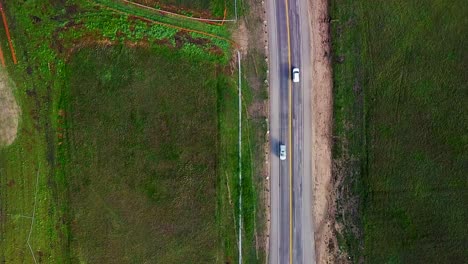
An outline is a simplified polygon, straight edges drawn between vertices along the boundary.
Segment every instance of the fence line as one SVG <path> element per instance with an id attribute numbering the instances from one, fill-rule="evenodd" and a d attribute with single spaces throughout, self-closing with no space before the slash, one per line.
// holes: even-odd
<path id="1" fill-rule="evenodd" d="M 238 151 L 239 149 L 238 156 L 239 178 L 239 222 L 238 240 L 239 256 L 239 264 L 242 264 L 242 96 L 241 73 L 241 56 L 239 51 L 237 51 L 238 59 L 238 107 L 239 123 L 238 146 L 239 144 Z"/>

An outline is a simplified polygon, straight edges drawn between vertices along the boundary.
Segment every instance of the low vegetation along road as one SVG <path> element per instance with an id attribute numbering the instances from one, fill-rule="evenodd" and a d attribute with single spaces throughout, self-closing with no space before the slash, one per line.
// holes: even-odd
<path id="1" fill-rule="evenodd" d="M 268 3 L 267 7 L 269 34 L 270 82 L 270 117 L 271 167 L 271 206 L 270 263 L 315 263 L 315 253 L 312 210 L 311 138 L 311 76 L 310 47 L 308 1 L 288 0 L 276 0 Z M 300 69 L 300 83 L 291 82 L 291 71 L 294 66 Z M 279 144 L 287 145 L 287 158 L 283 162 L 279 158 Z"/>

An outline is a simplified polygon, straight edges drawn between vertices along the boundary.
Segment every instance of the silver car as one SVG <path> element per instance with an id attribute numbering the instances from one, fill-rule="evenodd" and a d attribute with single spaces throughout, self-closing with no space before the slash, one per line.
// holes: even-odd
<path id="1" fill-rule="evenodd" d="M 284 144 L 280 144 L 280 160 L 286 160 L 286 146 Z"/>

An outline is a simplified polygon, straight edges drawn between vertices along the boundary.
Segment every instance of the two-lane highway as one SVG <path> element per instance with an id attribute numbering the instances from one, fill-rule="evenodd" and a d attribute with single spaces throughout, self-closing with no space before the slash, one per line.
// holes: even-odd
<path id="1" fill-rule="evenodd" d="M 282 0 L 277 0 L 272 4 L 280 6 L 277 8 L 269 8 L 268 17 L 269 27 L 275 29 L 275 34 L 269 34 L 269 51 L 275 55 L 270 55 L 270 134 L 270 146 L 272 155 L 270 160 L 271 208 L 270 248 L 274 248 L 275 250 L 270 251 L 270 263 L 289 263 L 290 239 L 292 232 L 292 226 L 290 226 L 291 210 L 291 194 L 290 190 L 292 181 L 290 170 L 292 169 L 291 163 L 290 144 L 290 127 L 289 94 L 291 91 L 290 87 L 289 68 L 290 52 L 288 48 L 290 39 L 288 29 L 286 25 L 286 1 Z M 279 160 L 279 144 L 285 144 L 287 148 L 287 159 L 284 161 Z M 271 5 L 270 1 L 267 6 Z"/>
<path id="2" fill-rule="evenodd" d="M 271 207 L 270 236 L 270 263 L 315 263 L 315 252 L 312 216 L 312 207 L 311 140 L 311 76 L 310 23 L 308 11 L 308 1 L 294 0 L 272 0 L 267 3 L 267 16 L 269 33 L 270 93 L 270 145 L 272 154 L 270 160 Z M 291 82 L 291 71 L 294 66 L 300 69 L 300 83 Z M 279 160 L 279 144 L 285 144 L 287 148 L 287 158 L 284 162 Z"/>

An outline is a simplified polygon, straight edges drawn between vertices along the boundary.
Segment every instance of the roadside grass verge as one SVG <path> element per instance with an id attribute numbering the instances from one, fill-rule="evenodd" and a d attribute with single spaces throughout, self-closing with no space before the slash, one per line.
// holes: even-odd
<path id="1" fill-rule="evenodd" d="M 344 177 L 344 184 L 339 190 L 343 195 L 338 202 L 338 220 L 345 228 L 341 235 L 341 245 L 352 257 L 354 263 L 363 260 L 368 263 L 461 263 L 468 257 L 465 244 L 467 235 L 466 222 L 467 208 L 464 204 L 466 197 L 466 137 L 467 121 L 466 90 L 468 81 L 465 72 L 467 39 L 462 37 L 466 35 L 467 21 L 464 16 L 467 6 L 461 1 L 389 1 L 385 2 L 336 0 L 331 5 L 334 56 L 335 122 L 335 140 L 334 153 L 335 163 L 339 168 L 334 175 Z"/>
<path id="2" fill-rule="evenodd" d="M 243 128 L 243 148 L 242 160 L 243 164 L 243 178 L 242 182 L 243 198 L 243 218 L 245 234 L 243 245 L 244 248 L 243 257 L 245 263 L 264 263 L 265 249 L 263 244 L 263 235 L 264 225 L 266 224 L 265 207 L 263 194 L 264 170 L 264 145 L 266 141 L 266 120 L 260 116 L 252 116 L 252 111 L 249 111 L 258 98 L 255 92 L 251 87 L 249 82 L 243 77 L 243 108 L 242 110 L 243 120 L 242 124 Z"/>
<path id="3" fill-rule="evenodd" d="M 337 233 L 340 250 L 350 255 L 353 263 L 359 263 L 362 259 L 363 252 L 362 200 L 366 193 L 363 183 L 363 178 L 366 172 L 366 148 L 364 118 L 364 94 L 362 86 L 363 79 L 364 59 L 359 53 L 367 42 L 357 32 L 364 30 L 362 24 L 356 24 L 356 8 L 351 2 L 339 1 L 331 1 L 331 9 L 330 14 L 333 18 L 331 26 L 333 58 L 333 77 L 334 107 L 333 143 L 332 152 L 334 165 L 333 169 L 334 179 L 341 179 L 341 183 L 337 188 L 336 207 L 336 220 L 344 228 Z"/>
<path id="4" fill-rule="evenodd" d="M 252 97 L 251 90 L 245 79 L 242 79 L 242 139 L 242 185 L 239 181 L 238 151 L 238 135 L 239 131 L 238 122 L 238 96 L 237 81 L 227 80 L 230 84 L 231 89 L 218 90 L 218 114 L 220 137 L 220 147 L 219 188 L 225 189 L 219 194 L 226 195 L 225 199 L 220 195 L 221 200 L 218 201 L 220 210 L 224 210 L 223 214 L 225 222 L 224 225 L 232 233 L 227 233 L 222 237 L 224 241 L 226 255 L 228 256 L 226 260 L 230 263 L 238 263 L 238 235 L 240 206 L 239 201 L 240 189 L 242 189 L 242 254 L 244 263 L 260 263 L 262 259 L 262 252 L 257 251 L 256 238 L 257 233 L 262 224 L 257 218 L 258 190 L 257 181 L 260 176 L 255 166 L 257 159 L 252 155 L 257 154 L 261 145 L 257 142 L 258 138 L 257 132 L 261 131 L 259 127 L 253 127 L 254 124 L 250 118 L 246 108 L 252 104 Z"/>

